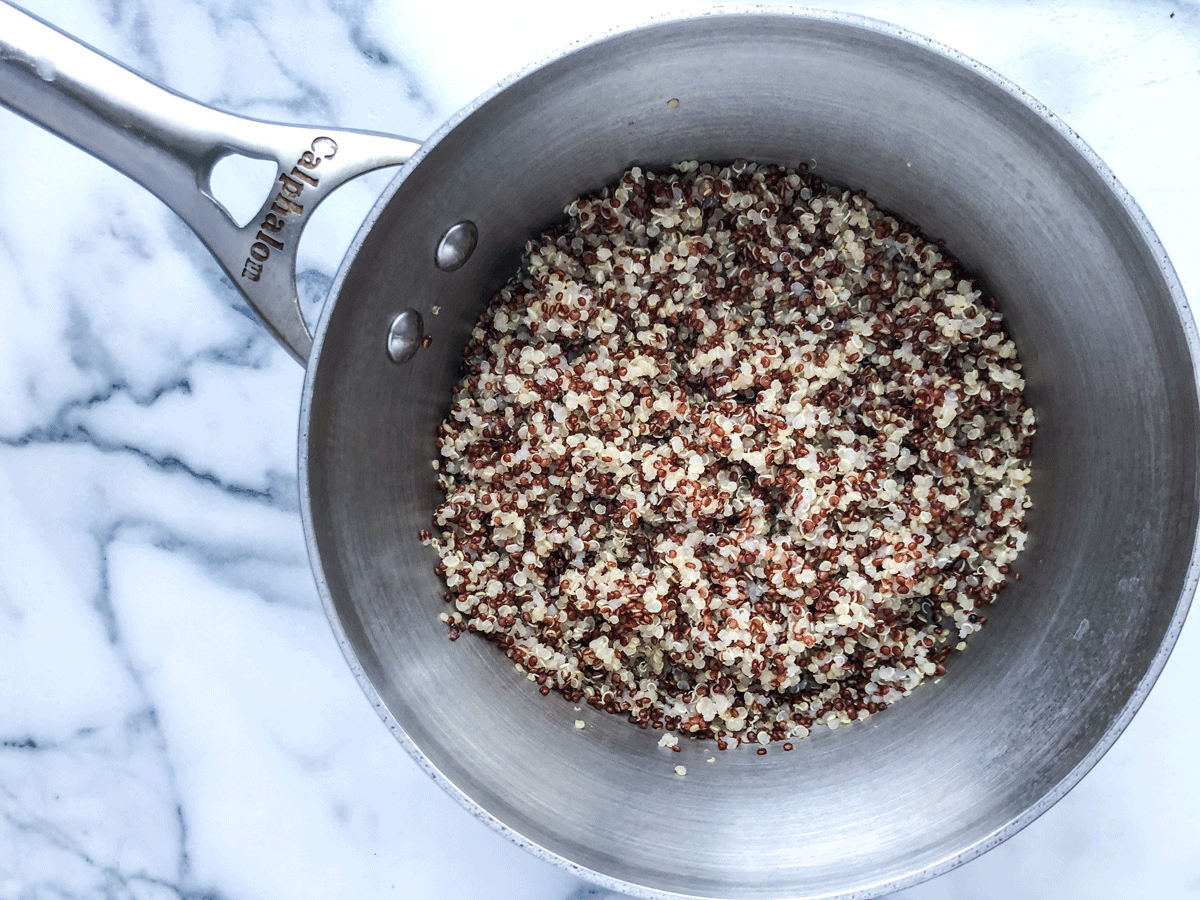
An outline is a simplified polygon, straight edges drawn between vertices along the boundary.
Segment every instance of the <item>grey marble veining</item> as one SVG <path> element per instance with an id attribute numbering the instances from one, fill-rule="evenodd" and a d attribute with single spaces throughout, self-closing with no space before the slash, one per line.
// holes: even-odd
<path id="1" fill-rule="evenodd" d="M 358 898 L 578 900 L 611 896 L 512 847 L 444 796 L 403 753 L 366 702 L 339 654 L 312 585 L 299 518 L 295 466 L 301 370 L 255 321 L 195 238 L 160 203 L 115 173 L 8 112 L 0 115 L 0 619 L 0 898 Z M 561 47 L 648 13 L 630 0 L 574 9 L 518 4 L 237 0 L 24 0 L 26 7 L 148 76 L 201 101 L 249 116 L 383 130 L 419 139 L 493 82 Z M 1193 2 L 887 4 L 876 0 L 825 4 L 900 22 L 983 60 L 1043 100 L 1091 143 L 1138 200 L 1161 236 L 1194 303 L 1200 296 L 1200 264 L 1190 235 L 1200 192 L 1200 6 Z M 1200 896 L 1200 783 L 1193 756 L 1199 737 L 1192 686 L 1200 676 L 1200 627 L 1192 619 L 1150 700 L 1109 754 L 1065 800 L 998 850 L 902 895 L 913 900 L 944 898 Z M 301 242 L 299 289 L 313 317 L 360 220 L 388 179 L 378 174 L 344 188 L 320 211 Z"/>

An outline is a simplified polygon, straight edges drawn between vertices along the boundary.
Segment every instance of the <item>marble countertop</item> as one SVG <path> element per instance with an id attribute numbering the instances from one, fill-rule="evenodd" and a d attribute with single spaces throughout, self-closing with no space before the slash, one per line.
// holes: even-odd
<path id="1" fill-rule="evenodd" d="M 579 900 L 611 896 L 507 843 L 445 796 L 399 747 L 363 696 L 332 637 L 311 578 L 298 511 L 295 432 L 303 372 L 254 320 L 192 234 L 157 201 L 111 170 L 4 110 L 0 113 L 0 418 L 0 900 L 35 898 L 405 898 L 409 900 Z M 615 0 L 566 12 L 545 4 L 226 0 L 22 0 L 27 8 L 163 84 L 206 103 L 256 117 L 374 129 L 421 139 L 495 80 L 574 41 L 645 16 L 644 3 Z M 1093 146 L 1137 199 L 1164 241 L 1190 297 L 1200 304 L 1200 257 L 1189 243 L 1200 192 L 1200 6 L 1196 2 L 954 3 L 848 0 L 822 5 L 893 20 L 979 58 L 1047 103 Z M 1193 616 L 1150 699 L 1115 746 L 1075 790 L 1026 830 L 978 860 L 900 895 L 907 900 L 1031 897 L 1200 897 L 1200 780 L 1194 761 L 1200 734 L 1192 686 L 1200 681 L 1200 622 Z M 358 223 L 388 179 L 379 173 L 341 190 L 318 214 L 301 244 L 300 287 L 307 310 L 315 313 Z"/>

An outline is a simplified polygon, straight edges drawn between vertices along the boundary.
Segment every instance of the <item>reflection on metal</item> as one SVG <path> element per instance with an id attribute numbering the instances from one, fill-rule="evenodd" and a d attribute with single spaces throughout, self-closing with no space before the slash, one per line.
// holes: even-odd
<path id="1" fill-rule="evenodd" d="M 414 309 L 409 308 L 401 312 L 394 317 L 389 328 L 387 339 L 387 351 L 390 358 L 397 363 L 404 363 L 411 359 L 422 345 L 423 331 L 423 322 L 419 313 Z"/>
<path id="2" fill-rule="evenodd" d="M 478 229 L 472 221 L 462 221 L 449 228 L 443 235 L 437 246 L 435 261 L 439 269 L 448 272 L 458 269 L 469 259 L 476 246 L 478 238 Z"/>

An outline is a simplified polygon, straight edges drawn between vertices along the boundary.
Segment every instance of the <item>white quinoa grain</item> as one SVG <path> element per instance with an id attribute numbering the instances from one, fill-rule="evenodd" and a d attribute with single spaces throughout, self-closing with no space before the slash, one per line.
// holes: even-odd
<path id="1" fill-rule="evenodd" d="M 887 708 L 926 679 L 945 675 L 948 655 L 980 628 L 1022 546 L 1034 415 L 1024 400 L 1020 362 L 993 303 L 945 249 L 861 194 L 832 188 L 807 172 L 739 161 L 727 167 L 689 162 L 663 173 L 632 168 L 617 183 L 568 205 L 567 218 L 528 243 L 520 273 L 496 295 L 472 333 L 452 407 L 439 432 L 438 480 L 444 494 L 428 541 L 439 553 L 452 640 L 465 630 L 492 639 L 538 687 L 664 732 L 659 745 L 679 751 L 674 732 L 717 740 L 719 747 L 801 739 L 819 724 L 834 730 Z"/>

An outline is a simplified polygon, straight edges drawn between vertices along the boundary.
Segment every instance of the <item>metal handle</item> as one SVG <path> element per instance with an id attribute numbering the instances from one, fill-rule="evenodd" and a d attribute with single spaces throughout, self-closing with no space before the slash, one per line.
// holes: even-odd
<path id="1" fill-rule="evenodd" d="M 157 86 L 42 21 L 0 0 L 0 103 L 72 143 L 136 181 L 177 213 L 197 234 L 271 332 L 304 365 L 313 342 L 300 309 L 295 283 L 297 243 L 306 221 L 322 199 L 346 181 L 371 170 L 404 163 L 420 144 L 383 134 L 268 123 L 218 111 Z M 210 178 L 215 163 L 232 153 L 276 162 L 278 169 L 273 191 L 247 225 L 238 226 L 211 193 Z"/>

